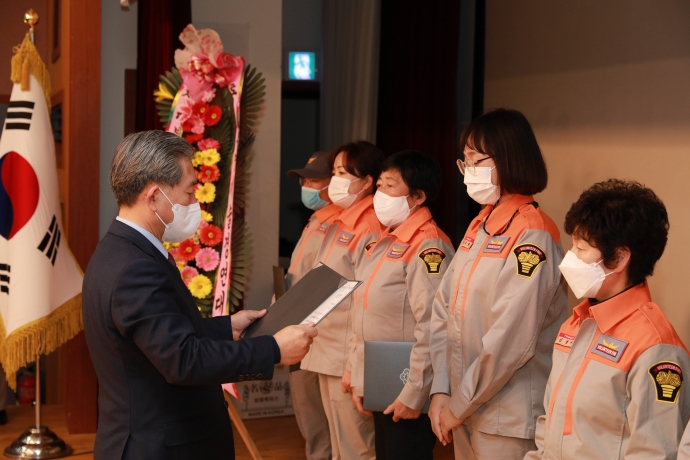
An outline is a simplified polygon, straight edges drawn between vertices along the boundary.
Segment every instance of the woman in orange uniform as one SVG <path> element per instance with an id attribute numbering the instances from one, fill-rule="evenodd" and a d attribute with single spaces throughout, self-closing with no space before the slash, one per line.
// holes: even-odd
<path id="1" fill-rule="evenodd" d="M 373 210 L 373 193 L 384 157 L 380 150 L 368 142 L 360 141 L 337 147 L 331 154 L 330 162 L 334 173 L 328 189 L 331 202 L 344 209 L 327 229 L 323 242 L 315 258 L 315 262 L 322 262 L 346 278 L 354 280 L 356 267 L 360 262 L 369 244 L 375 242 L 382 228 Z M 352 326 L 351 309 L 351 298 L 347 298 L 318 325 L 319 339 L 314 341 L 310 351 L 302 361 L 302 369 L 318 373 L 322 399 L 329 425 L 333 460 L 374 459 L 374 426 L 372 417 L 358 412 L 349 395 L 341 392 L 341 379 L 345 371 L 346 361 Z"/>
<path id="2" fill-rule="evenodd" d="M 351 350 L 350 358 L 352 375 L 349 383 L 353 391 L 353 399 L 361 410 L 364 394 L 364 341 L 413 342 L 409 363 L 409 373 L 402 390 L 384 411 L 373 413 L 376 430 L 376 455 L 378 460 L 432 460 L 435 440 L 427 414 L 421 413 L 431 388 L 432 372 L 429 351 L 429 325 L 434 294 L 454 255 L 454 250 L 449 239 L 436 225 L 427 206 L 437 195 L 441 185 L 441 171 L 437 161 L 418 151 L 402 151 L 386 159 L 374 199 L 374 209 L 379 220 L 386 228 L 355 270 L 356 279 L 365 281 L 355 294 L 354 346 Z M 343 385 L 348 386 L 347 374 Z"/>
<path id="3" fill-rule="evenodd" d="M 561 327 L 553 347 L 553 364 L 544 399 L 545 414 L 538 418 L 535 451 L 529 453 L 524 459 L 653 460 L 687 458 L 678 448 L 683 430 L 690 417 L 690 390 L 684 380 L 690 365 L 688 351 L 658 305 L 652 301 L 646 279 L 651 275 L 666 246 L 669 224 L 666 208 L 653 191 L 637 183 L 612 179 L 595 185 L 584 191 L 565 217 L 565 230 L 573 238 L 573 245 L 560 265 L 560 269 L 576 297 L 585 299 L 573 309 L 572 315 Z"/>
<path id="4" fill-rule="evenodd" d="M 555 224 L 542 210 L 532 196 L 544 190 L 547 184 L 547 171 L 539 146 L 527 119 L 518 111 L 498 109 L 477 117 L 464 131 L 461 139 L 465 160 L 458 163 L 470 197 L 486 206 L 471 223 L 435 297 L 432 320 L 431 349 L 434 376 L 430 414 L 433 428 L 442 443 L 453 441 L 456 459 L 521 459 L 534 445 L 536 419 L 543 411 L 541 402 L 551 366 L 551 346 L 567 313 L 567 294 L 558 266 L 563 257 L 559 232 Z"/>

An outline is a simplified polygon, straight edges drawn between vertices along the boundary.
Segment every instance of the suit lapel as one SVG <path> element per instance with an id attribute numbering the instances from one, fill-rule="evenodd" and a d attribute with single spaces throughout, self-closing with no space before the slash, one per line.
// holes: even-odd
<path id="1" fill-rule="evenodd" d="M 203 328 L 201 324 L 201 316 L 198 310 L 196 303 L 189 290 L 183 281 L 180 273 L 176 266 L 172 265 L 169 261 L 147 238 L 134 228 L 115 219 L 107 232 L 127 239 L 136 245 L 144 252 L 152 256 L 169 276 L 180 294 L 180 298 L 186 308 L 183 313 L 191 319 L 194 323 L 198 333 L 203 334 Z"/>

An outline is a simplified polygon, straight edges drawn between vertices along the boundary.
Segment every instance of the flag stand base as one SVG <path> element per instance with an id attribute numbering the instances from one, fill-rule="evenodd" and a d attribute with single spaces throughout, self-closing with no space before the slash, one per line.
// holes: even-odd
<path id="1" fill-rule="evenodd" d="M 73 449 L 62 440 L 46 426 L 32 426 L 23 433 L 8 447 L 4 451 L 5 457 L 20 459 L 49 459 L 65 457 L 73 453 Z"/>

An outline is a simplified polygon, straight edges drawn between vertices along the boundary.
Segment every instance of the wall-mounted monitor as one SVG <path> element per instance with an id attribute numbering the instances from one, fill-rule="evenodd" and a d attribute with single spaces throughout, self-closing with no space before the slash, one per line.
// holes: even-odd
<path id="1" fill-rule="evenodd" d="M 316 53 L 312 52 L 288 52 L 288 78 L 291 80 L 316 80 Z"/>

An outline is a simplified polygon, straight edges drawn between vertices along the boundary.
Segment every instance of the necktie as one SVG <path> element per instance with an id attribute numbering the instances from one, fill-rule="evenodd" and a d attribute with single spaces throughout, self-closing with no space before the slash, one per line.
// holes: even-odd
<path id="1" fill-rule="evenodd" d="M 168 252 L 168 260 L 172 265 L 176 267 L 177 266 L 175 260 L 173 256 Z"/>

